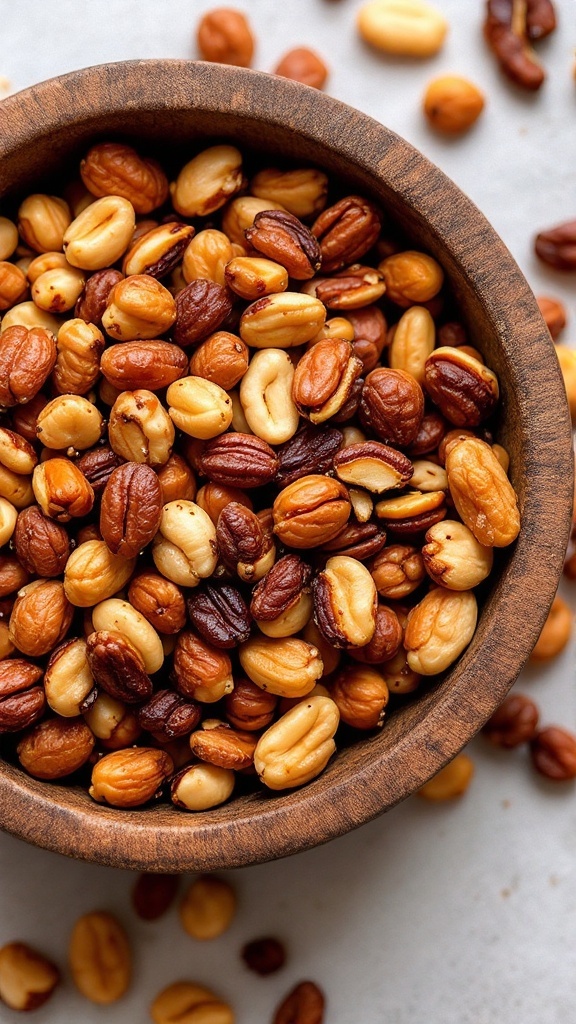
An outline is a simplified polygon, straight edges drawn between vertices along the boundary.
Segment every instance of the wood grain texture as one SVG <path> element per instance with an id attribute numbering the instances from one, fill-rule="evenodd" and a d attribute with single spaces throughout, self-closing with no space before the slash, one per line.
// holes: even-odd
<path id="1" fill-rule="evenodd" d="M 273 154 L 318 164 L 383 205 L 421 248 L 435 255 L 445 268 L 475 344 L 498 375 L 502 389 L 500 439 L 510 451 L 512 480 L 519 494 L 523 525 L 517 543 L 502 556 L 472 643 L 447 677 L 391 716 L 382 732 L 340 752 L 320 777 L 297 792 L 245 796 L 210 812 L 186 815 L 166 805 L 127 812 L 96 806 L 83 791 L 39 783 L 8 764 L 0 764 L 0 826 L 25 840 L 62 853 L 115 866 L 156 871 L 210 870 L 248 864 L 283 856 L 320 844 L 368 821 L 409 795 L 451 758 L 477 732 L 511 687 L 537 638 L 555 593 L 562 568 L 572 510 L 572 443 L 563 385 L 551 342 L 531 291 L 504 244 L 470 200 L 440 171 L 402 139 L 372 119 L 315 90 L 257 72 L 210 64 L 165 60 L 112 64 L 72 73 L 13 96 L 0 105 L 0 194 L 20 193 L 79 157 L 92 141 L 113 137 L 169 148 L 189 158 L 204 138 L 220 137 Z"/>

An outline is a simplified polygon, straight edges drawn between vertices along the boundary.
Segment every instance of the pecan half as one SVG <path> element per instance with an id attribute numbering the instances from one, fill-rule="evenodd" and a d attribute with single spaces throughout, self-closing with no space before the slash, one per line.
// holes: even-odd
<path id="1" fill-rule="evenodd" d="M 75 316 L 100 328 L 102 327 L 102 318 L 110 300 L 110 294 L 117 283 L 122 280 L 124 276 L 120 271 L 111 268 L 107 268 L 95 272 L 89 277 L 79 298 L 76 303 L 75 310 Z"/>
<path id="2" fill-rule="evenodd" d="M 576 220 L 572 220 L 540 232 L 536 236 L 534 246 L 536 255 L 546 264 L 556 269 L 572 271 L 576 270 Z"/>
<path id="3" fill-rule="evenodd" d="M 540 88 L 545 78 L 545 73 L 529 43 L 547 35 L 555 28 L 556 20 L 551 0 L 487 0 L 484 35 L 506 76 L 523 88 L 534 91 Z"/>
<path id="4" fill-rule="evenodd" d="M 325 421 L 339 411 L 349 398 L 354 384 L 362 371 L 362 362 L 354 354 L 352 345 L 348 342 L 340 339 L 323 339 L 306 352 L 299 361 L 294 374 L 292 390 L 294 401 L 299 412 L 316 424 Z"/>
<path id="5" fill-rule="evenodd" d="M 14 325 L 4 330 L 0 337 L 0 405 L 7 408 L 30 401 L 40 390 L 54 368 L 57 356 L 56 342 L 52 332 L 39 327 L 28 329 L 24 326 Z"/>
<path id="6" fill-rule="evenodd" d="M 322 428 L 307 423 L 293 437 L 277 448 L 279 466 L 275 482 L 282 488 L 292 483 L 299 478 L 313 473 L 326 474 L 331 468 L 334 455 L 342 445 L 342 432 L 334 428 Z"/>
<path id="7" fill-rule="evenodd" d="M 224 434 L 211 440 L 206 444 L 199 459 L 200 471 L 212 481 L 219 484 L 246 489 L 263 486 L 271 482 L 277 474 L 279 467 L 279 459 L 275 452 L 267 443 L 256 436 L 239 432 Z"/>
<path id="8" fill-rule="evenodd" d="M 128 592 L 128 598 L 131 605 L 145 617 L 159 633 L 171 635 L 178 633 L 184 627 L 186 620 L 186 609 L 184 596 L 181 589 L 177 584 L 152 570 L 144 570 L 131 580 Z"/>
<path id="9" fill-rule="evenodd" d="M 285 267 L 291 277 L 296 280 L 309 280 L 319 270 L 322 261 L 320 247 L 316 238 L 308 228 L 293 214 L 280 210 L 265 210 L 257 214 L 251 227 L 245 231 L 246 239 L 253 248 Z"/>
<path id="10" fill-rule="evenodd" d="M 232 311 L 233 305 L 230 293 L 226 288 L 213 281 L 205 279 L 198 279 L 190 282 L 176 297 L 176 320 L 172 329 L 173 342 L 183 348 L 197 344 L 222 327 Z"/>
<path id="11" fill-rule="evenodd" d="M 27 572 L 43 578 L 55 577 L 62 574 L 70 553 L 70 539 L 65 528 L 43 514 L 38 506 L 32 505 L 19 513 L 13 538 L 14 546 L 19 560 Z"/>
<path id="12" fill-rule="evenodd" d="M 46 699 L 43 687 L 40 682 L 43 672 L 40 667 L 21 658 L 0 661 L 0 733 L 15 732 L 30 726 L 42 716 L 46 706 Z"/>
<path id="13" fill-rule="evenodd" d="M 312 232 L 319 241 L 322 259 L 322 269 L 326 272 L 332 272 L 356 262 L 375 244 L 381 229 L 381 216 L 374 204 L 359 196 L 352 195 L 342 199 L 322 212 L 312 226 Z"/>
<path id="14" fill-rule="evenodd" d="M 564 728 L 552 725 L 544 728 L 538 732 L 531 742 L 530 749 L 533 765 L 539 773 L 554 781 L 563 781 L 576 778 L 576 736 Z"/>
<path id="15" fill-rule="evenodd" d="M 188 610 L 191 623 L 202 637 L 210 644 L 220 649 L 232 649 L 249 638 L 251 630 L 251 618 L 246 604 L 239 591 L 233 586 L 226 584 L 218 586 L 207 584 L 200 591 L 188 599 Z"/>
<path id="16" fill-rule="evenodd" d="M 422 389 L 413 377 L 404 371 L 387 368 L 377 368 L 367 375 L 362 391 L 359 412 L 361 424 L 376 434 L 381 441 L 396 447 L 404 448 L 413 443 L 417 435 L 424 412 L 424 398 Z"/>
<path id="17" fill-rule="evenodd" d="M 223 509 L 218 519 L 216 530 L 216 538 L 221 558 L 225 566 L 239 575 L 242 580 L 249 582 L 261 579 L 273 563 L 275 552 L 268 533 L 264 530 L 256 514 L 241 503 L 229 502 Z"/>
<path id="18" fill-rule="evenodd" d="M 86 452 L 75 463 L 93 489 L 94 494 L 97 498 L 101 496 L 112 473 L 115 469 L 124 464 L 124 459 L 113 451 L 108 445 L 102 445 Z"/>
<path id="19" fill-rule="evenodd" d="M 100 367 L 102 374 L 111 385 L 121 391 L 143 388 L 152 391 L 161 390 L 185 375 L 188 367 L 188 357 L 179 346 L 160 340 L 138 340 L 125 342 L 108 347 L 102 355 Z"/>
<path id="20" fill-rule="evenodd" d="M 133 558 L 152 540 L 157 533 L 162 515 L 162 490 L 156 474 L 150 466 L 129 462 L 114 470 L 107 483 L 102 496 L 100 519 L 100 529 L 104 540 L 112 552 L 128 559 Z"/>
<path id="21" fill-rule="evenodd" d="M 374 557 L 384 546 L 386 542 L 386 533 L 379 524 L 372 522 L 361 523 L 357 522 L 349 522 L 343 528 L 333 539 L 322 545 L 321 551 L 350 556 L 361 561 Z"/>
<path id="22" fill-rule="evenodd" d="M 137 716 L 140 725 L 160 742 L 167 742 L 175 738 L 189 735 L 198 724 L 201 717 L 201 706 L 195 701 L 186 698 L 173 690 L 164 689 L 156 692 L 148 702 L 138 709 Z"/>
<path id="23" fill-rule="evenodd" d="M 311 567 L 295 554 L 289 554 L 278 560 L 265 576 L 253 590 L 250 611 L 255 620 L 272 621 L 288 609 L 300 596 L 303 591 L 309 589 L 312 573 Z"/>
<path id="24" fill-rule="evenodd" d="M 346 311 L 359 308 L 375 302 L 382 297 L 386 289 L 383 275 L 375 268 L 355 263 L 329 278 L 320 278 L 314 289 L 314 294 L 329 309 Z"/>
<path id="25" fill-rule="evenodd" d="M 150 697 L 152 692 L 152 681 L 146 672 L 143 658 L 126 636 L 114 630 L 98 630 L 89 635 L 87 641 L 86 655 L 95 682 L 113 697 L 126 703 L 137 703 Z"/>

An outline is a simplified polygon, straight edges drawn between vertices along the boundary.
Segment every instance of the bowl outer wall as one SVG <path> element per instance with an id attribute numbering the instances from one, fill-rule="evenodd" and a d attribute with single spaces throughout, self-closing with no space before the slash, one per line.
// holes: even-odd
<path id="1" fill-rule="evenodd" d="M 97 66 L 52 79 L 8 98 L 0 107 L 0 195 L 23 190 L 86 149 L 94 139 L 122 138 L 172 144 L 176 138 L 191 156 L 205 137 L 225 139 L 321 166 L 381 203 L 419 246 L 435 255 L 444 266 L 472 337 L 500 379 L 503 409 L 501 439 L 511 453 L 511 475 L 520 499 L 523 527 L 486 602 L 472 643 L 445 678 L 391 717 L 383 731 L 341 752 L 317 779 L 300 789 L 279 795 L 261 792 L 206 812 L 186 815 L 165 804 L 132 812 L 96 806 L 81 789 L 39 783 L 8 763 L 0 765 L 0 827 L 43 848 L 109 865 L 156 871 L 213 870 L 265 861 L 313 847 L 363 824 L 409 795 L 452 758 L 483 724 L 510 689 L 540 633 L 561 574 L 572 513 L 572 439 L 563 382 L 551 341 L 532 293 L 507 248 L 474 205 L 449 178 L 400 137 L 366 115 L 311 88 L 258 72 L 198 62 L 145 60 Z"/>

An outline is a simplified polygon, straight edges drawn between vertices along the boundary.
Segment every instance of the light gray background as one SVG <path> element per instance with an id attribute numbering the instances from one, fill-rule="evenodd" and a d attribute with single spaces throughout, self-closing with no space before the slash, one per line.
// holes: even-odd
<path id="1" fill-rule="evenodd" d="M 573 784 L 554 785 L 534 776 L 524 752 L 498 753 L 478 738 L 468 747 L 477 769 L 469 792 L 457 803 L 432 806 L 414 797 L 386 816 L 323 848 L 283 861 L 230 873 L 239 895 L 240 910 L 232 929 L 214 944 L 196 943 L 181 931 L 175 911 L 156 925 L 138 922 L 130 909 L 131 874 L 70 861 L 32 848 L 8 836 L 0 836 L 0 944 L 13 939 L 28 940 L 65 964 L 68 935 L 76 916 L 93 908 L 111 908 L 124 921 L 135 948 L 135 984 L 129 996 L 112 1008 L 94 1008 L 75 993 L 68 979 L 49 1005 L 34 1014 L 38 1024 L 145 1022 L 151 996 L 174 979 L 190 978 L 213 987 L 237 1007 L 237 1024 L 267 1024 L 278 1001 L 294 982 L 309 977 L 321 984 L 328 996 L 327 1024 L 553 1024 L 574 1019 L 576 994 L 576 804 Z M 322 53 L 332 69 L 327 91 L 389 125 L 421 149 L 470 195 L 503 237 L 536 293 L 563 297 L 572 319 L 562 341 L 576 348 L 575 276 L 546 270 L 531 254 L 535 230 L 575 217 L 576 87 L 572 74 L 576 29 L 575 0 L 557 0 L 560 28 L 538 48 L 550 75 L 539 96 L 524 94 L 503 80 L 482 39 L 483 0 L 434 0 L 451 22 L 450 34 L 440 55 L 423 63 L 387 58 L 367 50 L 354 29 L 359 0 L 249 0 L 236 4 L 248 13 L 258 40 L 255 67 L 270 71 L 288 47 L 307 44 Z M 16 90 L 48 77 L 86 65 L 128 58 L 195 56 L 194 33 L 199 16 L 216 4 L 189 0 L 0 0 L 0 71 Z M 479 124 L 465 137 L 449 141 L 434 135 L 423 122 L 420 99 L 427 81 L 444 71 L 468 75 L 487 93 L 487 107 Z M 516 685 L 539 701 L 543 720 L 576 729 L 575 642 L 552 665 L 525 671 Z M 239 949 L 246 940 L 267 933 L 280 935 L 289 947 L 289 963 L 280 975 L 262 980 L 248 973 L 239 962 Z M 574 590 L 564 583 L 561 591 L 575 607 Z M 0 1021 L 16 1020 L 16 1015 L 0 1007 Z"/>

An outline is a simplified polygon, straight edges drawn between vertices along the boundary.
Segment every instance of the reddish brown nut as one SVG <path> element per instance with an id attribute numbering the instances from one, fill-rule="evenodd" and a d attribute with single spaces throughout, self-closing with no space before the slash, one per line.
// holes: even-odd
<path id="1" fill-rule="evenodd" d="M 557 340 L 566 325 L 567 319 L 566 308 L 561 300 L 544 296 L 539 296 L 537 300 L 541 313 L 552 336 L 553 340 Z"/>
<path id="2" fill-rule="evenodd" d="M 352 325 L 354 330 L 354 337 L 353 344 L 354 354 L 363 362 L 363 374 L 367 374 L 375 368 L 387 343 L 387 325 L 385 317 L 378 306 L 370 304 L 359 309 L 349 309 L 346 313 L 346 317 Z"/>
<path id="3" fill-rule="evenodd" d="M 396 449 L 376 441 L 366 441 L 347 446 L 336 453 L 333 464 L 336 475 L 341 481 L 350 486 L 362 487 L 372 492 L 379 493 L 389 490 L 403 488 L 411 478 L 413 471 L 412 463 L 408 458 Z"/>
<path id="4" fill-rule="evenodd" d="M 88 451 L 81 456 L 75 464 L 91 486 L 96 497 L 100 497 L 113 471 L 120 466 L 124 464 L 124 460 L 106 444 Z"/>
<path id="5" fill-rule="evenodd" d="M 253 590 L 250 611 L 255 620 L 272 621 L 285 612 L 295 603 L 303 592 L 309 592 L 312 573 L 311 567 L 298 556 L 294 554 L 288 554 L 275 563 L 266 575 L 259 582 Z"/>
<path id="6" fill-rule="evenodd" d="M 60 576 L 63 572 L 71 550 L 69 537 L 65 528 L 43 514 L 39 506 L 33 505 L 23 510 L 19 513 L 13 538 L 14 545 L 18 559 L 28 573 L 44 578 Z"/>
<path id="7" fill-rule="evenodd" d="M 279 970 L 283 967 L 286 960 L 286 951 L 284 946 L 277 938 L 267 936 L 252 940 L 242 947 L 241 956 L 248 969 L 262 976 L 266 976 Z"/>
<path id="8" fill-rule="evenodd" d="M 162 492 L 156 473 L 149 465 L 128 462 L 113 471 L 107 483 L 102 496 L 100 516 L 100 529 L 104 540 L 112 552 L 128 559 L 133 558 L 145 547 L 149 544 L 158 531 L 162 514 Z"/>
<path id="9" fill-rule="evenodd" d="M 32 725 L 43 715 L 46 705 L 44 689 L 40 682 L 43 672 L 40 667 L 21 658 L 14 658 L 0 661 L 0 734 L 8 732 L 17 732 Z"/>
<path id="10" fill-rule="evenodd" d="M 246 732 L 232 728 L 228 723 L 218 722 L 209 722 L 204 726 L 193 732 L 190 737 L 190 747 L 194 756 L 203 761 L 224 768 L 234 770 L 242 770 L 250 767 L 253 763 L 254 751 L 259 737 L 248 731 Z"/>
<path id="11" fill-rule="evenodd" d="M 362 362 L 354 354 L 352 345 L 348 342 L 338 339 L 325 339 L 312 346 L 299 360 L 293 377 L 292 394 L 298 411 L 316 424 L 325 421 L 339 411 L 350 397 L 355 382 L 362 371 Z"/>
<path id="12" fill-rule="evenodd" d="M 276 482 L 281 489 L 300 478 L 314 473 L 321 474 L 326 473 L 331 469 L 334 456 L 342 444 L 343 436 L 339 429 L 323 427 L 306 424 L 289 440 L 278 447 L 279 468 L 276 477 Z"/>
<path id="13" fill-rule="evenodd" d="M 346 555 L 357 559 L 363 562 L 375 556 L 384 546 L 386 542 L 386 532 L 376 522 L 367 522 L 361 523 L 350 520 L 334 538 L 321 546 L 321 550 L 326 553 Z"/>
<path id="14" fill-rule="evenodd" d="M 278 697 L 269 691 L 264 690 L 247 678 L 241 677 L 235 679 L 234 688 L 225 698 L 225 710 L 228 721 L 236 728 L 246 731 L 259 731 L 264 729 L 273 721 L 278 702 Z"/>
<path id="15" fill-rule="evenodd" d="M 511 749 L 525 742 L 529 742 L 535 737 L 539 719 L 539 711 L 537 705 L 531 698 L 519 693 L 513 693 L 507 697 L 491 717 L 483 728 L 482 732 L 493 744 L 507 749 Z"/>
<path id="16" fill-rule="evenodd" d="M 361 422 L 365 429 L 373 431 L 380 440 L 395 447 L 406 448 L 414 442 L 418 434 L 424 411 L 424 398 L 422 389 L 415 379 L 405 371 L 386 368 L 377 368 L 367 375 L 363 386 L 359 412 Z"/>
<path id="17" fill-rule="evenodd" d="M 470 429 L 476 427 L 490 416 L 494 411 L 499 395 L 498 381 L 494 373 L 486 366 L 459 348 L 441 347 L 434 350 L 425 362 L 425 372 L 424 385 L 427 392 L 449 422 L 459 427 Z"/>
<path id="18" fill-rule="evenodd" d="M 293 214 L 280 210 L 266 210 L 258 213 L 254 219 L 253 225 L 245 231 L 246 238 L 251 247 L 285 267 L 290 277 L 296 280 L 309 280 L 320 269 L 321 261 L 320 247 L 316 238 L 308 228 Z"/>
<path id="19" fill-rule="evenodd" d="M 272 1024 L 322 1024 L 324 1017 L 325 998 L 321 990 L 314 982 L 304 981 L 296 985 L 277 1008 L 274 1015 Z"/>
<path id="20" fill-rule="evenodd" d="M 234 685 L 230 659 L 225 652 L 206 642 L 190 630 L 183 630 L 178 637 L 174 653 L 174 670 L 175 684 L 178 692 L 187 697 L 210 703 L 219 699 L 232 691 Z"/>
<path id="21" fill-rule="evenodd" d="M 379 602 L 376 613 L 376 626 L 373 637 L 368 644 L 360 648 L 350 648 L 349 653 L 354 660 L 371 665 L 379 665 L 389 661 L 396 655 L 402 643 L 403 629 L 397 614 L 393 608 Z"/>
<path id="22" fill-rule="evenodd" d="M 124 275 L 120 271 L 110 268 L 95 271 L 88 279 L 75 307 L 75 316 L 100 328 L 102 327 L 102 317 L 108 305 L 111 293 L 116 284 L 123 279 Z"/>
<path id="23" fill-rule="evenodd" d="M 197 726 L 201 717 L 201 706 L 197 702 L 186 698 L 173 690 L 164 689 L 156 692 L 143 706 L 138 709 L 137 716 L 140 725 L 152 735 L 159 742 L 166 743 L 178 737 L 189 735 Z"/>
<path id="24" fill-rule="evenodd" d="M 248 367 L 249 357 L 248 347 L 240 337 L 225 331 L 217 331 L 206 339 L 194 352 L 190 360 L 189 371 L 191 375 L 199 376 L 211 381 L 228 391 L 234 388 L 243 377 Z"/>
<path id="25" fill-rule="evenodd" d="M 144 661 L 140 653 L 123 633 L 112 630 L 100 630 L 90 634 L 87 639 L 86 655 L 90 669 L 96 683 L 112 697 L 127 704 L 136 703 L 149 699 L 152 693 L 152 682 L 145 670 Z"/>
<path id="26" fill-rule="evenodd" d="M 279 460 L 274 450 L 267 443 L 256 436 L 239 432 L 224 434 L 208 442 L 204 447 L 199 459 L 199 468 L 213 483 L 245 489 L 264 486 L 274 479 L 279 468 Z"/>
<path id="27" fill-rule="evenodd" d="M 374 204 L 359 196 L 351 195 L 341 200 L 321 213 L 312 226 L 312 232 L 319 241 L 322 259 L 322 272 L 331 273 L 360 260 L 376 242 L 381 228 L 381 216 Z"/>
<path id="28" fill-rule="evenodd" d="M 214 332 L 220 329 L 232 311 L 233 305 L 229 291 L 224 287 L 209 279 L 197 279 L 192 281 L 177 294 L 176 301 L 176 319 L 172 331 L 173 342 L 183 348 L 198 344 Z"/>
<path id="29" fill-rule="evenodd" d="M 10 639 L 17 649 L 30 657 L 38 657 L 49 652 L 63 639 L 71 625 L 74 609 L 65 596 L 63 585 L 59 580 L 40 579 L 26 585 L 20 592 L 14 604 L 10 618 L 9 629 Z"/>
<path id="30" fill-rule="evenodd" d="M 173 452 L 164 465 L 157 467 L 156 471 L 162 494 L 162 504 L 177 500 L 195 501 L 196 497 L 196 480 L 193 472 L 185 459 Z"/>
<path id="31" fill-rule="evenodd" d="M 217 521 L 216 538 L 221 559 L 225 566 L 237 574 L 244 582 L 254 582 L 262 578 L 274 562 L 275 552 L 270 539 L 255 513 L 240 503 L 230 502 L 223 509 Z"/>
<path id="32" fill-rule="evenodd" d="M 38 723 L 20 739 L 17 748 L 18 758 L 23 768 L 35 778 L 47 780 L 61 778 L 69 775 L 81 768 L 91 756 L 95 742 L 95 737 L 82 718 L 68 718 L 54 717 Z"/>
<path id="33" fill-rule="evenodd" d="M 297 47 L 285 53 L 275 68 L 273 73 L 281 77 L 296 81 L 315 88 L 322 89 L 325 84 L 329 74 L 328 67 L 320 56 L 315 52 L 306 47 Z"/>
<path id="34" fill-rule="evenodd" d="M 571 220 L 546 230 L 540 231 L 536 236 L 534 244 L 535 253 L 541 261 L 556 269 L 571 271 L 576 270 L 576 220 Z"/>
<path id="35" fill-rule="evenodd" d="M 381 298 L 386 289 L 384 278 L 380 271 L 371 266 L 366 266 L 359 263 L 355 263 L 327 278 L 321 277 L 311 281 L 305 290 L 309 290 L 330 310 L 347 312 L 371 304 Z"/>
<path id="36" fill-rule="evenodd" d="M 337 480 L 318 474 L 311 474 L 297 480 L 285 487 L 275 499 L 273 506 L 274 532 L 281 541 L 291 547 L 304 549 L 316 547 L 329 541 L 339 533 L 349 518 L 351 510 L 350 500 L 346 487 Z"/>
<path id="37" fill-rule="evenodd" d="M 29 573 L 19 559 L 12 555 L 0 555 L 0 599 L 4 598 L 25 586 L 29 579 Z M 44 575 L 40 573 L 37 575 Z"/>
<path id="38" fill-rule="evenodd" d="M 132 890 L 132 905 L 135 912 L 140 919 L 148 921 L 157 920 L 167 912 L 174 901 L 178 891 L 180 876 L 176 874 L 165 874 L 144 872 L 138 876 Z"/>
<path id="39" fill-rule="evenodd" d="M 448 425 L 442 416 L 436 412 L 425 412 L 422 418 L 418 432 L 413 442 L 406 448 L 406 452 L 409 457 L 413 459 L 430 454 L 435 452 L 447 431 Z"/>
<path id="40" fill-rule="evenodd" d="M 93 506 L 95 497 L 93 489 L 81 470 L 68 459 L 56 457 L 38 465 L 34 471 L 32 482 L 34 495 L 44 514 L 61 523 L 69 522 L 71 518 L 80 518 L 88 515 Z"/>
<path id="41" fill-rule="evenodd" d="M 145 214 L 162 205 L 168 196 L 168 181 L 164 172 L 156 161 L 142 157 L 131 147 L 123 143 L 105 142 L 94 145 L 80 162 L 80 174 L 87 189 L 96 196 L 118 195 L 130 201 L 137 214 Z"/>
<path id="42" fill-rule="evenodd" d="M 48 404 L 48 400 L 43 394 L 39 393 L 27 403 L 13 409 L 11 415 L 14 429 L 30 443 L 36 443 L 37 439 L 36 426 L 38 417 L 43 408 Z"/>
<path id="43" fill-rule="evenodd" d="M 348 664 L 338 672 L 330 685 L 329 694 L 338 706 L 341 720 L 352 728 L 367 730 L 381 727 L 384 723 L 386 709 L 389 698 L 389 691 L 383 674 L 375 668 L 369 666 Z"/>
<path id="44" fill-rule="evenodd" d="M 254 39 L 246 16 L 242 11 L 231 8 L 215 8 L 204 15 L 200 20 L 197 31 L 197 43 L 200 56 L 203 60 L 245 67 L 251 67 L 254 50 Z"/>
<path id="45" fill-rule="evenodd" d="M 186 620 L 186 609 L 184 595 L 179 586 L 153 570 L 144 570 L 134 577 L 130 583 L 128 594 L 128 599 L 131 605 L 145 617 L 158 632 L 168 635 L 178 634 L 184 627 Z"/>
<path id="46" fill-rule="evenodd" d="M 548 34 L 555 28 L 556 20 L 551 0 L 529 0 L 520 4 L 515 0 L 487 0 L 484 34 L 488 44 L 496 56 L 504 74 L 516 84 L 526 89 L 534 91 L 540 88 L 545 78 L 545 73 L 528 42 L 534 41 Z"/>
<path id="47" fill-rule="evenodd" d="M 160 796 L 163 785 L 172 774 L 174 769 L 173 761 L 166 751 L 143 747 L 134 747 L 126 749 L 117 750 L 103 756 L 94 766 L 89 794 L 96 802 L 108 804 L 115 807 L 134 807 L 141 806 Z"/>
<path id="48" fill-rule="evenodd" d="M 531 742 L 530 749 L 533 764 L 537 771 L 549 779 L 556 781 L 564 781 L 576 778 L 576 736 L 562 727 L 552 725 L 544 728 L 537 733 Z"/>
<path id="49" fill-rule="evenodd" d="M 0 334 L 0 406 L 8 408 L 19 404 L 28 402 L 36 396 L 54 368 L 57 355 L 56 342 L 53 334 L 44 328 L 36 327 L 29 329 L 23 326 L 15 325 L 9 327 Z"/>
<path id="50" fill-rule="evenodd" d="M 191 624 L 206 642 L 219 649 L 232 649 L 249 638 L 251 630 L 251 618 L 245 602 L 239 590 L 228 584 L 215 585 L 211 583 L 207 583 L 189 598 L 187 604 Z"/>
<path id="51" fill-rule="evenodd" d="M 25 299 L 28 289 L 28 282 L 25 273 L 16 265 L 7 261 L 2 260 L 0 263 L 0 311 L 6 310 Z"/>
<path id="52" fill-rule="evenodd" d="M 104 352 L 101 359 L 101 371 L 108 382 L 120 391 L 144 388 L 153 391 L 161 390 L 185 375 L 188 367 L 188 357 L 179 346 L 160 340 L 141 340 L 121 343 L 108 347 Z"/>

